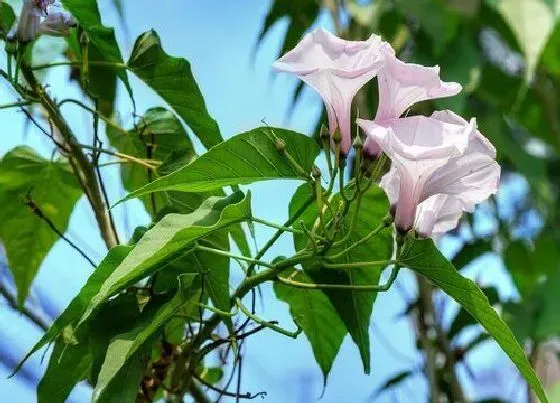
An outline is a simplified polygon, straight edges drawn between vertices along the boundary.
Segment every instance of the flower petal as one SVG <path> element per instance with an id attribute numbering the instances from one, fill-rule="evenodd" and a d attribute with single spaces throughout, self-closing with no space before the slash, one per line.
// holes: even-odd
<path id="1" fill-rule="evenodd" d="M 440 235 L 453 229 L 457 226 L 462 215 L 463 211 L 461 202 L 452 196 L 444 194 L 438 194 L 430 197 L 418 205 L 415 228 L 419 235 L 425 237 L 431 237 Z"/>
<path id="2" fill-rule="evenodd" d="M 383 63 L 381 48 L 390 46 L 382 42 L 379 36 L 373 35 L 366 41 L 347 41 L 339 38 L 320 27 L 314 31 L 305 35 L 301 42 L 291 51 L 287 53 L 273 64 L 274 69 L 296 75 L 320 94 L 325 104 L 329 119 L 329 129 L 332 136 L 336 128 L 340 128 L 342 139 L 341 150 L 343 154 L 347 154 L 351 146 L 351 136 L 350 113 L 352 100 L 359 89 L 376 75 Z"/>
<path id="3" fill-rule="evenodd" d="M 378 76 L 379 88 L 379 104 L 376 116 L 376 121 L 383 121 L 400 117 L 404 111 L 417 102 L 425 100 L 447 97 L 458 94 L 462 88 L 460 84 L 453 82 L 443 82 L 439 77 L 439 67 L 426 67 L 418 64 L 401 62 L 392 52 L 384 52 L 385 60 L 384 68 L 380 71 Z"/>
<path id="4" fill-rule="evenodd" d="M 475 205 L 488 198 L 491 194 L 495 194 L 498 189 L 501 169 L 495 160 L 496 153 L 495 149 L 491 144 L 477 129 L 471 136 L 468 147 L 462 155 L 450 159 L 446 165 L 434 172 L 430 179 L 426 183 L 421 200 L 425 200 L 433 194 L 443 193 L 451 195 L 460 200 L 465 211 L 472 211 Z M 467 124 L 465 120 L 449 111 L 434 113 L 433 117 L 439 119 Z"/>

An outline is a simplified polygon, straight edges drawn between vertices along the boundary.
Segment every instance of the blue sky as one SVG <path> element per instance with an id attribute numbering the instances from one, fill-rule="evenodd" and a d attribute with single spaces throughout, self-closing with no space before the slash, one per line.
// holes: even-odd
<path id="1" fill-rule="evenodd" d="M 309 90 L 305 92 L 290 120 L 285 120 L 296 81 L 291 77 L 272 73 L 270 67 L 278 52 L 286 25 L 282 23 L 276 25 L 255 54 L 253 47 L 270 2 L 259 0 L 172 0 L 160 1 L 136 0 L 124 2 L 128 32 L 118 29 L 117 34 L 125 58 L 129 54 L 136 36 L 152 27 L 158 32 L 168 53 L 188 58 L 206 100 L 209 111 L 218 122 L 225 138 L 260 125 L 263 118 L 272 126 L 283 126 L 306 133 L 310 132 L 322 107 L 319 98 Z M 396 318 L 406 307 L 406 300 L 414 295 L 413 283 L 407 273 L 403 271 L 395 288 L 377 298 L 371 332 L 372 342 L 372 375 L 363 375 L 357 350 L 347 336 L 332 370 L 322 402 L 365 401 L 378 386 L 391 375 L 421 364 L 421 359 L 415 352 L 413 329 L 409 320 Z M 304 402 L 317 400 L 322 393 L 322 376 L 314 361 L 310 347 L 303 336 L 294 341 L 272 332 L 261 332 L 247 343 L 242 391 L 255 392 L 263 390 L 268 393 L 267 402 Z M 32 299 L 48 306 L 50 314 L 62 310 L 85 281 L 92 270 L 76 252 L 59 241 L 46 259 L 34 284 Z M 286 220 L 287 205 L 297 184 L 276 182 L 253 185 L 253 208 L 255 216 L 278 222 Z M 33 127 L 27 126 L 23 115 L 15 110 L 0 110 L 0 156 L 19 143 L 37 147 L 46 156 L 50 155 L 49 145 Z M 18 360 L 40 335 L 36 328 L 5 307 L 0 307 L 0 348 Z M 503 354 L 489 344 L 472 355 L 481 377 L 491 380 L 485 389 L 500 392 L 512 387 L 511 366 Z M 86 202 L 82 199 L 72 216 L 68 235 L 98 261 L 104 256 L 105 250 Z M 510 280 L 501 274 L 499 258 L 488 256 L 469 269 L 469 274 L 487 282 L 499 280 L 503 294 L 511 293 Z M 6 380 L 7 370 L 0 365 L 0 397 L 21 402 L 35 401 L 34 390 L 18 378 Z M 115 210 L 123 238 L 127 238 L 135 226 L 147 223 L 147 217 L 138 203 L 133 201 L 119 207 Z M 275 301 L 269 284 L 264 287 L 265 307 L 259 312 L 264 318 L 277 320 L 288 328 L 292 323 L 285 304 Z M 67 67 L 52 69 L 48 77 L 52 92 L 59 98 L 79 95 L 78 88 L 67 83 Z M 163 104 L 156 95 L 135 78 L 131 77 L 139 112 Z M 424 401 L 428 389 L 420 376 L 398 391 L 397 401 Z M 65 111 L 73 127 L 86 139 L 90 125 L 86 114 L 69 105 Z M 108 169 L 105 173 L 112 201 L 122 197 L 117 170 Z M 106 25 L 118 25 L 118 20 L 109 0 L 99 0 Z M 40 353 L 26 366 L 29 375 L 36 380 L 47 365 L 40 363 Z M 283 237 L 269 257 L 288 254 L 293 250 L 290 238 Z M 122 91 L 118 103 L 122 117 L 129 117 L 131 110 L 130 104 Z M 0 84 L 0 104 L 15 100 L 5 84 Z M 89 401 L 87 388 L 83 387 L 73 393 L 72 402 Z M 261 245 L 272 231 L 259 227 L 258 240 Z M 451 253 L 457 243 L 445 242 L 444 249 Z M 232 266 L 232 277 L 239 281 L 241 273 Z M 395 401 L 390 393 L 375 401 Z M 387 346 L 387 342 L 400 353 L 397 359 Z M 320 23 L 330 29 L 328 18 L 322 18 Z M 503 371 L 496 375 L 496 365 Z M 54 46 L 51 40 L 44 46 Z M 446 311 L 448 317 L 454 307 Z"/>

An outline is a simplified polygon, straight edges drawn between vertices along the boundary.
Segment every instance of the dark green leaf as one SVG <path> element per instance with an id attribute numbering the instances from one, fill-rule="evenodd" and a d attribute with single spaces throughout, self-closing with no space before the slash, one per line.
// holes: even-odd
<path id="1" fill-rule="evenodd" d="M 144 310 L 139 320 L 134 328 L 128 332 L 120 334 L 113 339 L 108 347 L 104 363 L 101 368 L 96 386 L 94 391 L 93 402 L 105 401 L 103 396 L 108 386 L 112 383 L 113 379 L 117 380 L 127 375 L 125 374 L 115 379 L 117 375 L 125 366 L 129 359 L 131 359 L 150 337 L 186 303 L 195 304 L 198 300 L 195 282 L 196 275 L 190 274 L 185 274 L 179 278 L 180 285 L 177 294 L 172 298 L 165 301 L 151 301 Z"/>
<path id="2" fill-rule="evenodd" d="M 388 379 L 379 389 L 374 395 L 374 399 L 378 397 L 381 393 L 389 389 L 393 388 L 397 386 L 411 376 L 412 376 L 416 373 L 413 371 L 407 370 L 409 371 L 404 371 L 397 374 Z"/>
<path id="3" fill-rule="evenodd" d="M 123 61 L 120 49 L 116 40 L 115 33 L 113 28 L 108 28 L 102 25 L 101 18 L 96 0 L 61 0 L 63 5 L 76 19 L 88 35 L 90 41 L 94 44 L 99 55 L 103 55 L 106 61 L 112 62 L 119 66 L 123 66 Z M 127 72 L 123 69 L 117 66 L 118 70 L 117 74 L 125 86 L 132 98 L 132 91 L 128 79 Z"/>
<path id="4" fill-rule="evenodd" d="M 16 15 L 10 5 L 9 5 L 4 2 L 0 3 L 0 39 L 4 39 L 9 32 L 16 19 Z"/>
<path id="5" fill-rule="evenodd" d="M 215 384 L 219 382 L 223 377 L 224 373 L 223 374 L 223 369 L 219 367 L 211 367 L 209 368 L 203 368 L 198 372 L 198 376 L 202 379 L 211 384 Z"/>
<path id="6" fill-rule="evenodd" d="M 277 22 L 287 17 L 289 19 L 288 26 L 283 42 L 280 54 L 283 54 L 295 47 L 301 37 L 312 25 L 318 17 L 321 9 L 317 1 L 313 0 L 301 0 L 297 1 L 287 0 L 277 0 L 272 3 L 270 10 L 265 18 L 263 26 L 259 34 L 257 44 L 261 43 L 265 36 Z"/>
<path id="7" fill-rule="evenodd" d="M 76 297 L 70 303 L 64 311 L 55 321 L 47 331 L 27 354 L 20 364 L 15 368 L 14 373 L 18 371 L 27 359 L 34 353 L 57 338 L 67 326 L 75 325 L 84 313 L 91 300 L 99 291 L 102 285 L 110 275 L 119 265 L 133 248 L 125 246 L 117 246 L 109 251 L 105 258 L 89 278 Z"/>
<path id="8" fill-rule="evenodd" d="M 289 305 L 291 315 L 302 329 L 310 343 L 316 360 L 322 370 L 325 384 L 335 358 L 347 332 L 344 324 L 326 295 L 319 290 L 301 289 L 290 287 L 275 281 L 274 290 L 277 297 Z M 313 282 L 303 273 L 299 273 L 298 281 Z M 288 277 L 295 271 L 291 270 L 282 275 Z"/>
<path id="9" fill-rule="evenodd" d="M 170 56 L 163 49 L 159 37 L 155 31 L 148 31 L 138 37 L 128 63 L 129 69 L 164 99 L 177 113 L 192 130 L 206 148 L 210 148 L 223 141 L 218 125 L 208 112 L 201 92 L 193 76 L 189 62 L 184 59 Z"/>
<path id="10" fill-rule="evenodd" d="M 276 138 L 282 139 L 286 145 L 286 149 L 293 157 L 303 170 L 310 173 L 315 159 L 319 153 L 319 148 L 310 137 L 288 130 L 262 127 L 237 135 L 213 148 L 188 165 L 143 187 L 128 195 L 126 200 L 153 192 L 165 191 L 204 192 L 220 189 L 225 186 L 247 184 L 259 181 L 278 179 L 306 179 L 281 155 L 276 146 Z"/>
<path id="11" fill-rule="evenodd" d="M 377 294 L 373 292 L 366 292 L 335 290 L 325 290 L 324 292 L 329 298 L 332 304 L 345 324 L 352 338 L 359 348 L 365 372 L 369 372 L 370 366 L 369 327 L 373 304 Z M 372 186 L 369 191 L 364 194 L 355 228 L 345 245 L 331 250 L 328 255 L 333 255 L 350 245 L 365 237 L 375 226 L 380 224 L 390 208 L 385 193 L 376 186 Z M 337 270 L 311 268 L 304 265 L 308 275 L 317 283 L 327 283 L 353 285 L 376 285 L 379 281 L 381 270 L 369 267 Z M 334 263 L 344 263 L 390 259 L 392 250 L 392 237 L 390 229 L 385 229 L 365 243 Z M 290 215 L 294 213 L 308 197 L 311 193 L 311 186 L 304 185 L 299 188 L 290 204 Z M 308 228 L 312 227 L 317 216 L 316 204 L 312 204 L 301 217 Z M 353 203 L 345 220 L 345 231 L 341 231 L 343 235 L 349 230 L 350 221 L 354 214 L 357 203 Z M 295 236 L 294 240 L 296 249 L 300 249 L 306 244 L 303 236 Z M 339 198 L 333 199 L 333 205 L 337 205 Z"/>
<path id="12" fill-rule="evenodd" d="M 170 163 L 178 164 L 178 156 L 183 166 L 193 160 L 196 155 L 192 144 L 181 123 L 173 113 L 163 108 L 152 108 L 147 111 L 136 128 L 128 131 L 119 130 L 115 127 L 107 126 L 107 136 L 112 146 L 122 153 L 141 159 L 148 159 L 166 163 L 162 170 L 166 171 L 172 169 Z M 136 163 L 122 164 L 121 171 L 122 180 L 125 189 L 131 192 L 151 182 L 160 176 L 160 170 L 151 169 Z M 169 203 L 170 196 L 164 193 L 140 197 L 147 211 L 152 215 Z M 194 208 L 198 207 L 203 200 L 199 197 Z M 152 209 L 155 204 L 156 210 Z"/>
<path id="13" fill-rule="evenodd" d="M 241 192 L 236 192 L 225 198 L 211 197 L 201 205 L 199 209 L 190 214 L 168 214 L 152 228 L 148 230 L 134 248 L 118 267 L 114 270 L 98 292 L 91 300 L 89 305 L 80 322 L 82 322 L 109 297 L 120 290 L 149 275 L 171 261 L 179 257 L 190 249 L 196 241 L 214 232 L 247 219 L 251 216 L 249 196 L 245 197 Z"/>
<path id="14" fill-rule="evenodd" d="M 461 276 L 437 249 L 431 239 L 419 240 L 407 237 L 400 259 L 403 265 L 408 267 L 429 279 L 455 300 L 477 320 L 492 336 L 517 367 L 520 372 L 526 379 L 542 402 L 547 402 L 547 398 L 540 382 L 530 365 L 524 351 L 516 340 L 512 332 L 490 305 L 487 298 L 474 282 Z"/>
<path id="15" fill-rule="evenodd" d="M 46 370 L 45 374 L 39 383 L 37 389 L 37 401 L 47 403 L 61 403 L 65 402 L 76 384 L 89 376 L 92 362 L 92 357 L 87 343 L 66 344 L 61 337 L 56 342 Z"/>
<path id="16" fill-rule="evenodd" d="M 0 210 L 0 238 L 6 251 L 8 264 L 14 277 L 18 292 L 18 301 L 22 305 L 28 294 L 29 288 L 42 262 L 51 248 L 60 237 L 51 227 L 45 219 L 40 218 L 40 214 L 50 221 L 59 232 L 65 232 L 73 209 L 81 194 L 81 190 L 68 164 L 62 160 L 51 161 L 42 158 L 31 149 L 21 146 L 7 153 L 0 162 L 0 198 L 2 206 Z"/>

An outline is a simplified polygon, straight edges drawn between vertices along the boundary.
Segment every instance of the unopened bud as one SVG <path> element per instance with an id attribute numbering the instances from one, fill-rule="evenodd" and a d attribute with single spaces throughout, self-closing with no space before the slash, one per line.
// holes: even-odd
<path id="1" fill-rule="evenodd" d="M 275 143 L 275 145 L 277 149 L 280 153 L 284 153 L 286 149 L 286 145 L 285 141 L 281 139 L 277 139 Z"/>
<path id="2" fill-rule="evenodd" d="M 339 145 L 340 144 L 342 140 L 342 136 L 340 131 L 339 128 L 337 128 L 334 133 L 332 137 L 332 140 L 335 145 Z"/>
<path id="3" fill-rule="evenodd" d="M 323 142 L 327 141 L 327 143 L 330 139 L 330 133 L 327 127 L 323 124 L 321 126 L 320 133 L 320 137 Z"/>
<path id="4" fill-rule="evenodd" d="M 318 167 L 314 165 L 312 168 L 312 177 L 316 180 L 320 179 L 321 177 L 321 172 L 319 168 Z"/>
<path id="5" fill-rule="evenodd" d="M 353 142 L 353 148 L 357 151 L 363 148 L 364 143 L 360 135 L 358 134 L 355 138 Z"/>

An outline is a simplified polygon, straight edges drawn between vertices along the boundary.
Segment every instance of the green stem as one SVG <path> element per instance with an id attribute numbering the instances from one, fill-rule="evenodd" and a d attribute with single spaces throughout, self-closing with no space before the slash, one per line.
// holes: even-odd
<path id="1" fill-rule="evenodd" d="M 237 298 L 236 303 L 240 310 L 249 318 L 260 325 L 265 326 L 279 333 L 295 339 L 303 330 L 296 322 L 297 330 L 292 332 L 282 328 L 273 323 L 264 320 L 253 314 L 244 306 L 239 298 Z"/>
<path id="2" fill-rule="evenodd" d="M 21 102 L 17 102 L 0 105 L 0 110 L 2 109 L 6 109 L 20 107 L 29 106 L 33 104 L 33 102 L 29 101 L 19 101 Z"/>
<path id="3" fill-rule="evenodd" d="M 253 217 L 250 220 L 254 222 L 262 224 L 269 227 L 284 231 L 285 232 L 289 232 L 297 234 L 304 235 L 304 232 L 300 230 L 297 230 L 293 228 L 280 225 L 261 219 Z"/>
<path id="4" fill-rule="evenodd" d="M 84 104 L 83 102 L 74 99 L 68 98 L 69 99 L 64 99 L 58 103 L 58 107 L 60 107 L 66 103 L 72 103 L 77 105 L 81 107 L 85 110 L 95 115 L 102 120 L 109 126 L 115 129 L 124 134 L 129 135 L 130 133 L 116 124 L 109 118 L 106 117 L 97 111 Z"/>
<path id="5" fill-rule="evenodd" d="M 150 169 L 156 169 L 157 166 L 151 164 L 156 164 L 159 162 L 153 161 L 148 161 L 126 154 L 101 148 L 88 145 L 84 144 L 78 144 L 81 148 L 114 156 L 141 165 Z"/>
<path id="6" fill-rule="evenodd" d="M 387 215 L 378 226 L 363 238 L 348 247 L 340 252 L 327 258 L 334 260 L 341 258 L 346 254 L 356 248 L 364 244 L 381 231 L 386 228 L 389 227 L 392 222 L 392 215 Z M 340 246 L 346 241 L 344 239 L 332 245 L 333 247 Z"/>
<path id="7" fill-rule="evenodd" d="M 229 312 L 221 310 L 217 308 L 201 303 L 197 304 L 203 308 L 212 312 L 220 316 L 228 317 L 232 317 L 237 315 L 238 314 L 238 310 L 237 309 L 233 312 Z"/>
<path id="8" fill-rule="evenodd" d="M 65 61 L 48 63 L 35 65 L 30 68 L 34 71 L 46 69 L 53 67 L 65 66 L 82 67 L 83 65 L 83 61 Z M 126 69 L 128 68 L 127 64 L 123 63 L 119 63 L 104 61 L 88 61 L 87 63 L 92 66 L 109 67 L 120 69 Z"/>
<path id="9" fill-rule="evenodd" d="M 333 269 L 346 269 L 366 267 L 371 267 L 382 266 L 384 267 L 392 264 L 396 264 L 396 260 L 382 260 L 378 261 L 359 262 L 345 263 L 322 263 L 322 268 Z"/>
<path id="10" fill-rule="evenodd" d="M 232 259 L 250 262 L 252 264 L 271 268 L 273 265 L 267 262 L 261 260 L 233 254 L 227 251 L 207 247 L 199 245 L 195 247 L 195 249 L 223 256 L 228 257 Z"/>
<path id="11" fill-rule="evenodd" d="M 313 195 L 308 198 L 300 208 L 284 223 L 283 227 L 290 227 L 307 209 L 315 200 L 315 196 Z M 259 251 L 255 257 L 256 262 L 257 261 L 262 258 L 267 251 L 271 248 L 276 241 L 285 231 L 283 229 L 279 229 Z M 251 263 L 247 270 L 248 276 L 252 276 L 257 263 Z"/>

